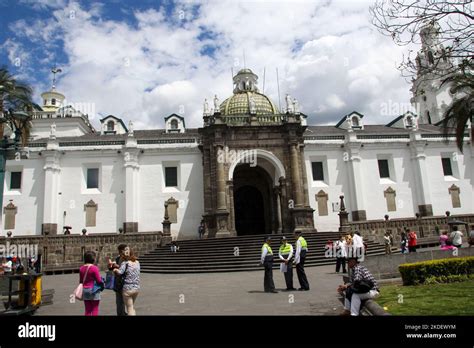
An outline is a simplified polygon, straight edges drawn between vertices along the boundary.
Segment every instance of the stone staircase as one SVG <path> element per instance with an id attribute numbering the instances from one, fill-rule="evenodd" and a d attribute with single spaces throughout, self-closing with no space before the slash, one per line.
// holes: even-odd
<path id="1" fill-rule="evenodd" d="M 178 241 L 179 249 L 178 253 L 172 253 L 169 246 L 161 247 L 140 256 L 141 271 L 145 273 L 204 273 L 250 271 L 263 270 L 259 265 L 261 248 L 263 243 L 264 235 L 254 235 L 219 239 L 189 240 Z M 334 241 L 340 238 L 340 232 L 316 232 L 314 233 L 306 233 L 304 237 L 308 243 L 309 250 L 305 265 L 312 266 L 335 264 L 335 259 L 324 257 L 324 247 L 329 239 Z M 368 256 L 385 254 L 384 246 L 370 241 L 366 241 L 368 248 Z M 271 243 L 275 258 L 274 268 L 279 268 L 278 255 L 280 235 L 275 235 Z M 294 235 L 286 235 L 287 240 L 294 246 Z"/>

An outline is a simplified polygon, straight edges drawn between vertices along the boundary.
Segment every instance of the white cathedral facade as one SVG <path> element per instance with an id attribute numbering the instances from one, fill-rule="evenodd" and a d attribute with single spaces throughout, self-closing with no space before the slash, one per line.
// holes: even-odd
<path id="1" fill-rule="evenodd" d="M 412 101 L 418 114 L 408 112 L 383 125 L 370 125 L 370 116 L 354 111 L 342 117 L 336 125 L 306 125 L 306 115 L 299 112 L 297 102 L 288 100 L 286 110 L 279 110 L 270 99 L 258 91 L 257 76 L 248 69 L 243 69 L 234 78 L 234 94 L 213 109 L 205 106 L 203 128 L 197 129 L 187 128 L 183 117 L 173 114 L 165 118 L 165 129 L 147 130 L 134 130 L 133 126 L 112 115 L 102 118 L 100 131 L 93 128 L 87 116 L 63 104 L 65 96 L 54 89 L 42 94 L 43 110 L 33 114 L 31 139 L 21 158 L 9 159 L 6 166 L 1 228 L 1 236 L 12 230 L 13 235 L 62 234 L 64 226 L 71 226 L 71 233 L 78 234 L 85 228 L 89 234 L 102 233 L 161 231 L 166 201 L 169 209 L 172 236 L 178 239 L 197 238 L 197 228 L 203 218 L 214 235 L 242 235 L 251 224 L 256 224 L 262 233 L 286 231 L 289 223 L 294 227 L 312 225 L 317 231 L 335 231 L 339 226 L 339 197 L 343 194 L 350 221 L 380 220 L 387 214 L 392 218 L 412 218 L 417 212 L 424 216 L 443 216 L 447 210 L 454 214 L 471 214 L 474 210 L 474 150 L 471 139 L 466 134 L 464 152 L 458 151 L 453 135 L 446 141 L 439 123 L 446 107 L 455 98 L 446 87 L 439 88 L 439 81 L 424 82 L 421 75 L 414 83 Z M 417 61 L 420 68 L 433 62 L 442 48 L 428 25 L 422 34 L 423 46 Z M 255 169 L 238 156 L 221 165 L 208 159 L 216 156 L 209 144 L 220 149 L 240 150 L 255 154 Z M 264 139 L 288 135 L 289 148 L 281 151 Z M 295 202 L 295 210 L 285 208 Z M 244 141 L 247 135 L 255 142 Z M 248 170 L 238 170 L 244 166 L 249 166 Z"/>

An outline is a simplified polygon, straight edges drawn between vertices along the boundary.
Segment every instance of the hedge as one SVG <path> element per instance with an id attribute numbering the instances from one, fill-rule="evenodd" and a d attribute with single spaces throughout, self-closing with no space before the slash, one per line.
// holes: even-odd
<path id="1" fill-rule="evenodd" d="M 399 265 L 399 269 L 404 285 L 415 285 L 427 283 L 434 283 L 458 281 L 472 279 L 471 275 L 474 275 L 474 256 L 467 257 L 461 257 L 433 260 L 414 263 L 403 264 Z"/>

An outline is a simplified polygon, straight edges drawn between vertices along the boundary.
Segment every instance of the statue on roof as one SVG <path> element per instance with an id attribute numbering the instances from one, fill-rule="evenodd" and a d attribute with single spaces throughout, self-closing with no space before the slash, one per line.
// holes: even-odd
<path id="1" fill-rule="evenodd" d="M 53 122 L 50 127 L 50 138 L 55 138 L 56 134 L 56 124 Z"/>
<path id="2" fill-rule="evenodd" d="M 288 94 L 286 94 L 286 107 L 287 113 L 292 113 L 292 108 L 293 104 L 291 98 L 292 97 Z"/>
<path id="3" fill-rule="evenodd" d="M 296 98 L 294 98 L 293 101 L 293 111 L 296 115 L 300 114 L 299 105 L 299 104 Z"/>
<path id="4" fill-rule="evenodd" d="M 219 100 L 217 96 L 218 95 L 215 95 L 214 100 L 214 111 L 215 113 L 219 113 L 220 111 Z"/>
<path id="5" fill-rule="evenodd" d="M 128 129 L 128 136 L 133 137 L 134 135 L 133 123 L 131 119 L 129 122 Z"/>
<path id="6" fill-rule="evenodd" d="M 210 115 L 210 111 L 209 106 L 207 99 L 205 99 L 203 106 L 203 115 L 206 116 Z"/>

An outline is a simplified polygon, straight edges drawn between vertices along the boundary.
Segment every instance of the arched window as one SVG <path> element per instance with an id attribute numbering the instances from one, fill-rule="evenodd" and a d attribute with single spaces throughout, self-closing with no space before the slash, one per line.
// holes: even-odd
<path id="1" fill-rule="evenodd" d="M 178 121 L 176 119 L 172 119 L 170 123 L 171 129 L 175 130 L 178 129 Z"/>
<path id="2" fill-rule="evenodd" d="M 410 116 L 409 115 L 406 119 L 406 123 L 407 127 L 413 127 L 413 118 Z"/>
<path id="3" fill-rule="evenodd" d="M 44 105 L 47 105 L 47 99 L 44 99 Z"/>
<path id="4" fill-rule="evenodd" d="M 434 57 L 432 51 L 428 51 L 428 58 L 429 64 L 432 64 L 430 65 L 434 64 Z"/>
<path id="5" fill-rule="evenodd" d="M 115 125 L 114 121 L 110 120 L 112 121 L 108 121 L 107 124 L 107 131 L 113 131 L 115 126 Z"/>
<path id="6" fill-rule="evenodd" d="M 56 100 L 57 99 L 53 98 L 51 100 L 51 105 L 56 105 Z"/>
<path id="7" fill-rule="evenodd" d="M 359 127 L 359 120 L 357 116 L 353 116 L 352 119 L 352 127 Z"/>

